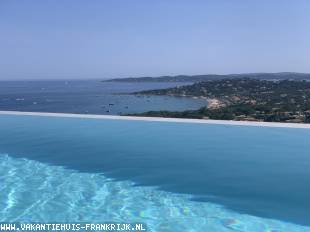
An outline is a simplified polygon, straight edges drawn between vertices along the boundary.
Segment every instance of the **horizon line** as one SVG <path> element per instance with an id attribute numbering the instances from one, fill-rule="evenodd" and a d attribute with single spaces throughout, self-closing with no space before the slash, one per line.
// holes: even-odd
<path id="1" fill-rule="evenodd" d="M 41 77 L 35 78 L 37 77 L 31 77 L 23 79 L 12 77 L 14 78 L 0 79 L 0 83 L 2 81 L 60 81 L 65 80 L 63 81 L 78 80 L 110 80 L 117 79 L 138 78 L 143 78 L 147 77 L 152 78 L 169 77 L 188 76 L 188 77 L 193 76 L 207 76 L 211 75 L 218 76 L 224 76 L 243 75 L 264 74 L 299 74 L 310 75 L 310 72 L 304 72 L 284 71 L 281 71 L 277 72 L 247 72 L 219 74 L 215 73 L 199 74 L 178 74 L 156 75 L 149 75 L 131 76 L 129 75 L 125 77 L 85 77 L 87 76 L 81 77 L 74 76 L 62 77 Z"/>

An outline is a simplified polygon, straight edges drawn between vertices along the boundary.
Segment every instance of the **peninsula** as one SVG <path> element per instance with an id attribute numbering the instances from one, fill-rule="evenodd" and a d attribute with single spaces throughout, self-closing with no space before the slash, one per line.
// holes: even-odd
<path id="1" fill-rule="evenodd" d="M 134 93 L 138 95 L 164 95 L 182 97 L 186 97 L 205 98 L 209 103 L 208 107 L 204 107 L 197 110 L 189 110 L 180 112 L 162 111 L 153 111 L 132 115 L 139 116 L 164 117 L 208 119 L 223 120 L 279 122 L 310 123 L 310 82 L 305 80 L 267 80 L 247 78 L 237 78 L 233 79 L 229 79 L 211 80 L 173 88 L 165 89 L 143 91 Z"/>
<path id="2" fill-rule="evenodd" d="M 298 80 L 310 80 L 310 74 L 306 73 L 286 72 L 281 72 L 277 73 L 254 73 L 232 74 L 220 75 L 216 74 L 196 75 L 181 75 L 171 76 L 149 77 L 136 77 L 120 78 L 104 80 L 103 82 L 128 82 L 132 83 L 143 82 L 201 82 L 211 80 L 227 79 L 246 78 L 265 80 L 285 80 L 289 79 Z"/>

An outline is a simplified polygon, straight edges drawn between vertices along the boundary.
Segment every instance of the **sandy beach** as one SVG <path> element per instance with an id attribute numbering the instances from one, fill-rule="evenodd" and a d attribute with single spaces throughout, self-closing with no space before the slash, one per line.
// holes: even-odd
<path id="1" fill-rule="evenodd" d="M 208 98 L 207 100 L 208 102 L 208 108 L 211 109 L 217 109 L 223 106 L 223 103 L 219 100 L 215 98 L 213 99 Z"/>
<path id="2" fill-rule="evenodd" d="M 9 115 L 32 116 L 58 117 L 80 118 L 99 119 L 122 120 L 146 121 L 163 122 L 189 123 L 208 124 L 226 125 L 239 126 L 255 126 L 270 127 L 293 128 L 297 128 L 310 129 L 310 124 L 296 123 L 288 123 L 266 122 L 260 122 L 238 121 L 219 120 L 199 119 L 191 119 L 171 118 L 149 117 L 123 116 L 111 115 L 103 115 L 81 114 L 57 113 L 35 112 L 6 111 L 0 111 L 0 115 Z"/>

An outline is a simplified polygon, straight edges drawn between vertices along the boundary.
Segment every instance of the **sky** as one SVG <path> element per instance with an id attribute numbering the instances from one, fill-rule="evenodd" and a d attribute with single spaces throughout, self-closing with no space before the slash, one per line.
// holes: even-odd
<path id="1" fill-rule="evenodd" d="M 310 0 L 156 0 L 152 1 L 136 0 L 0 0 L 0 80 L 23 79 L 115 78 L 128 77 L 173 75 L 218 74 L 261 72 L 310 72 Z"/>

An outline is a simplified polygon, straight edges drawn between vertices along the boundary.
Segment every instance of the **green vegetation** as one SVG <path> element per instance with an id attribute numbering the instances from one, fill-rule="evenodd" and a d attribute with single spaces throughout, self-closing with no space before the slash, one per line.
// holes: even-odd
<path id="1" fill-rule="evenodd" d="M 204 118 L 224 120 L 246 120 L 257 121 L 280 122 L 299 122 L 310 123 L 310 82 L 302 80 L 292 80 L 272 81 L 244 78 L 239 79 L 231 79 L 215 80 L 197 83 L 190 85 L 173 88 L 157 90 L 144 91 L 134 94 L 163 95 L 193 97 L 203 97 L 209 99 L 217 99 L 218 103 L 207 108 L 204 107 L 198 110 L 190 110 L 182 112 L 158 111 L 156 112 L 152 111 L 137 115 L 144 116 L 173 117 L 182 118 Z"/>
<path id="2" fill-rule="evenodd" d="M 283 72 L 281 73 L 259 73 L 239 74 L 217 75 L 216 74 L 198 75 L 182 75 L 172 76 L 150 77 L 136 77 L 122 78 L 105 80 L 104 82 L 193 82 L 201 82 L 211 80 L 227 79 L 246 78 L 266 80 L 283 80 L 287 79 L 302 80 L 306 80 L 306 79 L 310 80 L 310 74 L 302 73 Z"/>

